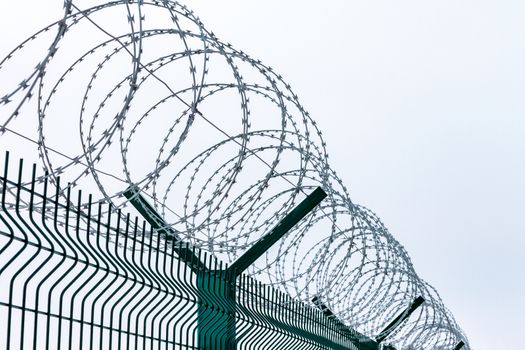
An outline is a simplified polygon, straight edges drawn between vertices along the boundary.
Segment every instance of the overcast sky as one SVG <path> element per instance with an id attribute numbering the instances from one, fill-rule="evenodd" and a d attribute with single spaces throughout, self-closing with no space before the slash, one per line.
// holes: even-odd
<path id="1" fill-rule="evenodd" d="M 185 2 L 220 39 L 263 61 L 281 73 L 323 131 L 331 158 L 330 163 L 348 187 L 354 202 L 367 206 L 379 215 L 391 232 L 407 249 L 420 276 L 436 287 L 445 303 L 468 336 L 473 349 L 515 348 L 525 324 L 525 275 L 523 271 L 525 256 L 525 181 L 525 98 L 525 1 L 369 1 L 327 0 L 320 2 L 301 0 L 214 0 L 190 0 Z M 54 8 L 45 8 L 50 2 L 37 2 L 42 8 L 33 8 L 25 33 L 6 32 L 10 28 L 20 28 L 21 17 L 6 15 L 16 3 L 2 0 L 0 6 L 2 51 L 45 24 L 61 11 L 61 2 Z M 47 17 L 40 24 L 37 14 L 46 12 Z"/>
<path id="2" fill-rule="evenodd" d="M 212 1 L 194 0 L 187 2 L 200 16 L 206 26 L 219 37 L 270 65 L 290 83 L 304 105 L 319 123 L 328 143 L 332 165 L 347 185 L 354 201 L 367 206 L 378 214 L 393 234 L 407 249 L 419 274 L 438 289 L 442 298 L 468 336 L 473 349 L 516 348 L 525 323 L 525 213 L 525 20 L 525 1 L 373 1 L 326 0 L 322 2 L 290 0 L 249 1 L 245 0 Z"/>

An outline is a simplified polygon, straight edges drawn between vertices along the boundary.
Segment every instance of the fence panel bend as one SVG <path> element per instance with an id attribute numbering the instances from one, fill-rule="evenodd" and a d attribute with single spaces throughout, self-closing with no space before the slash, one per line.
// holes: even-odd
<path id="1" fill-rule="evenodd" d="M 7 349 L 288 349 L 357 349 L 357 336 L 351 336 L 320 310 L 307 305 L 270 286 L 265 285 L 246 275 L 232 277 L 225 266 L 210 254 L 166 237 L 162 230 L 154 230 L 144 222 L 109 206 L 91 202 L 91 197 L 84 205 L 82 192 L 73 194 L 69 187 L 61 188 L 59 182 L 52 186 L 45 177 L 37 182 L 35 165 L 27 182 L 22 160 L 18 168 L 17 181 L 10 181 L 8 155 L 1 181 L 0 236 L 0 323 L 0 349 Z M 234 323 L 234 334 L 229 334 L 227 322 Z M 233 290 L 234 299 L 226 297 Z"/>

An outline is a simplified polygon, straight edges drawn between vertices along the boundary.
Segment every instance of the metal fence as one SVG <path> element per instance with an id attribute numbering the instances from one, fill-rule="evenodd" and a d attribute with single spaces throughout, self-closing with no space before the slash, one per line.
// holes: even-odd
<path id="1" fill-rule="evenodd" d="M 82 205 L 82 192 L 72 194 L 69 187 L 51 186 L 45 176 L 37 182 L 34 165 L 31 181 L 24 181 L 23 162 L 19 163 L 18 180 L 11 182 L 7 157 L 1 184 L 0 243 L 0 349 L 232 349 L 236 348 L 265 349 L 378 349 L 377 343 L 348 328 L 319 308 L 314 308 L 294 299 L 272 287 L 264 285 L 245 275 L 236 276 L 212 256 L 168 237 L 159 230 L 155 230 L 137 218 L 89 200 L 87 205 Z"/>
<path id="2" fill-rule="evenodd" d="M 37 161 L 46 173 L 38 176 L 19 167 L 17 182 L 7 163 L 0 184 L 2 192 L 0 215 L 0 349 L 33 348 L 201 348 L 389 348 L 386 342 L 401 350 L 446 350 L 471 349 L 462 331 L 445 307 L 435 289 L 418 276 L 406 251 L 371 210 L 352 201 L 346 187 L 329 164 L 326 141 L 317 125 L 284 78 L 269 66 L 216 37 L 190 8 L 171 0 L 64 1 L 60 17 L 50 19 L 50 24 L 24 39 L 0 61 L 5 96 L 0 97 L 0 142 Z M 33 8 L 25 2 L 21 13 L 10 15 L 22 18 Z M 94 193 L 93 197 L 77 193 L 78 188 Z M 28 56 L 36 63 L 26 67 Z M 127 205 L 135 214 L 123 213 Z M 347 325 L 374 339 L 362 336 Z M 231 263 L 228 267 L 215 258 Z"/>

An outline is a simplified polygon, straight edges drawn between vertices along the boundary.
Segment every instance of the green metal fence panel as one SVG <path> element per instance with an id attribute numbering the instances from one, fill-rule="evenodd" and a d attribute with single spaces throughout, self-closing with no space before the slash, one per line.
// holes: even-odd
<path id="1" fill-rule="evenodd" d="M 81 208 L 83 201 L 81 192 L 73 194 L 68 187 L 50 186 L 46 179 L 37 184 L 35 166 L 30 182 L 24 182 L 23 162 L 19 163 L 17 181 L 10 181 L 8 155 L 1 184 L 0 239 L 0 282 L 1 288 L 0 303 L 1 314 L 0 347 L 6 349 L 268 349 L 361 349 L 358 339 L 318 309 L 297 300 L 272 287 L 264 285 L 249 276 L 236 274 L 211 255 L 174 239 L 167 239 L 164 233 L 117 210 L 88 200 L 86 208 Z"/>

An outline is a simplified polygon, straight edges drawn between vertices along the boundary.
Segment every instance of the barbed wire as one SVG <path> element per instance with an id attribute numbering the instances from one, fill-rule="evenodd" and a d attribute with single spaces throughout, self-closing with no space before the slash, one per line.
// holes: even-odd
<path id="1" fill-rule="evenodd" d="M 34 143 L 45 175 L 37 178 L 55 183 L 60 176 L 72 186 L 93 191 L 99 203 L 110 203 L 115 210 L 129 206 L 122 193 L 129 186 L 137 186 L 181 239 L 231 263 L 274 226 L 304 196 L 320 185 L 328 195 L 323 203 L 250 268 L 249 273 L 267 283 L 280 286 L 290 295 L 309 302 L 316 296 L 344 323 L 370 336 L 374 336 L 417 296 L 424 296 L 425 304 L 387 339 L 399 349 L 452 349 L 465 336 L 433 287 L 418 277 L 406 252 L 372 211 L 352 202 L 347 189 L 329 164 L 326 145 L 321 132 L 290 87 L 272 68 L 223 42 L 206 29 L 198 17 L 183 4 L 166 1 L 112 1 L 83 7 L 80 1 L 64 1 L 64 17 L 27 38 L 0 61 L 0 75 L 25 74 L 15 85 L 2 84 L 0 94 L 0 140 L 10 134 Z M 35 68 L 24 70 L 18 59 L 26 51 L 39 58 Z M 51 42 L 40 56 L 38 46 Z"/>

